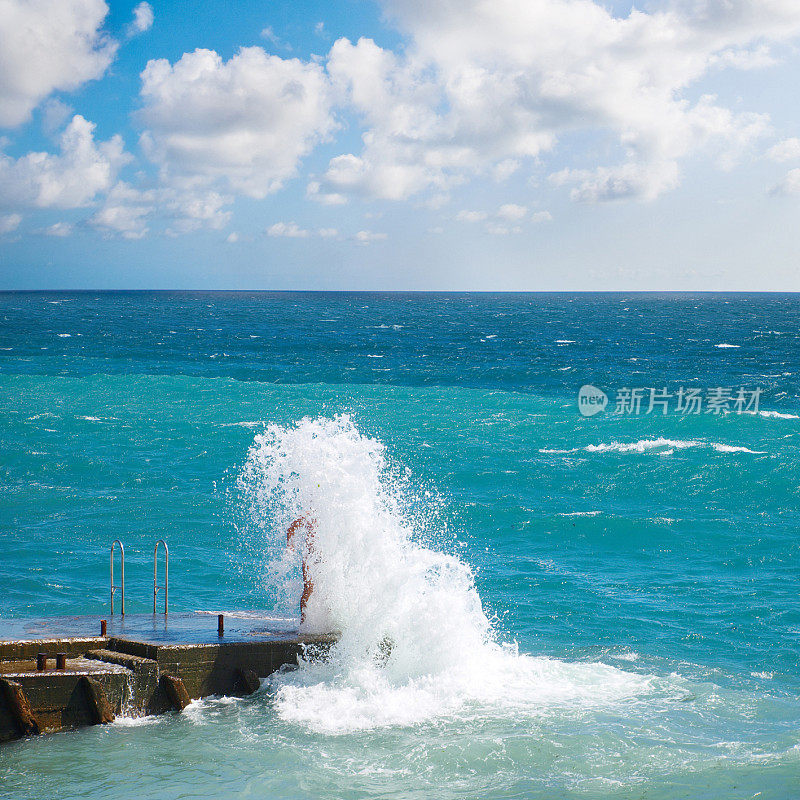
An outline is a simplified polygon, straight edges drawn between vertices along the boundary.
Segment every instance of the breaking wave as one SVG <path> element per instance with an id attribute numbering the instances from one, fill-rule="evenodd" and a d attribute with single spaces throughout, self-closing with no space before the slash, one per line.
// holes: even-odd
<path id="1" fill-rule="evenodd" d="M 272 425 L 256 437 L 238 481 L 251 519 L 264 536 L 263 547 L 275 555 L 269 564 L 268 581 L 283 588 L 287 600 L 297 604 L 300 592 L 299 555 L 286 547 L 286 527 L 301 515 L 314 519 L 313 547 L 302 548 L 315 584 L 302 628 L 309 632 L 339 632 L 339 639 L 325 660 L 306 658 L 297 670 L 275 673 L 267 684 L 281 718 L 319 732 L 338 733 L 394 725 L 411 725 L 438 718 L 513 714 L 539 716 L 550 707 L 599 708 L 654 691 L 654 679 L 600 663 L 572 663 L 520 654 L 515 645 L 500 641 L 477 592 L 472 568 L 463 560 L 441 549 L 444 525 L 433 493 L 413 490 L 408 472 L 392 464 L 381 441 L 362 434 L 348 416 L 302 420 L 294 426 Z"/>
<path id="2" fill-rule="evenodd" d="M 634 442 L 614 442 L 567 449 L 552 449 L 542 448 L 538 451 L 543 454 L 571 454 L 580 452 L 597 453 L 644 453 L 650 451 L 658 451 L 662 454 L 685 449 L 707 447 L 721 453 L 737 453 L 764 454 L 765 451 L 756 451 L 743 446 L 737 446 L 714 442 L 708 442 L 701 440 L 676 440 L 660 437 L 655 439 L 647 439 Z"/>

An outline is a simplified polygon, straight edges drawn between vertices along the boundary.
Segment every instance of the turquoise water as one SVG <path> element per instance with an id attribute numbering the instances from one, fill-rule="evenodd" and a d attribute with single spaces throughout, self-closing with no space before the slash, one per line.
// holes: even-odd
<path id="1" fill-rule="evenodd" d="M 176 610 L 297 609 L 300 570 L 282 545 L 282 526 L 296 507 L 313 505 L 331 532 L 320 579 L 328 588 L 329 622 L 345 629 L 345 645 L 329 665 L 311 665 L 273 680 L 252 698 L 201 700 L 181 716 L 120 721 L 112 726 L 17 743 L 0 750 L 0 794 L 7 796 L 159 797 L 634 798 L 795 798 L 800 792 L 800 545 L 798 538 L 800 297 L 792 295 L 478 295 L 85 293 L 0 295 L 1 617 L 108 613 L 108 546 L 115 537 L 125 541 L 128 611 L 151 609 L 153 542 L 170 542 L 170 606 Z M 758 414 L 614 414 L 614 397 L 621 387 L 762 388 Z M 584 383 L 600 387 L 612 398 L 606 412 L 587 419 L 578 412 L 577 392 Z M 371 637 L 389 630 L 398 644 L 392 662 L 381 667 L 370 657 Z"/>

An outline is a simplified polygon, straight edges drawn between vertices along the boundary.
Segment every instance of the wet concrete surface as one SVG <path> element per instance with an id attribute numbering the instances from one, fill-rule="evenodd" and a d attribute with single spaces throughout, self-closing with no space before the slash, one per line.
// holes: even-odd
<path id="1" fill-rule="evenodd" d="M 254 611 L 222 611 L 218 612 L 190 612 L 143 614 L 82 616 L 29 619 L 0 619 L 0 659 L 3 644 L 12 642 L 100 637 L 101 618 L 107 621 L 107 637 L 132 639 L 151 644 L 210 644 L 224 642 L 244 642 L 256 639 L 272 639 L 285 640 L 298 638 L 299 618 Z M 220 638 L 217 631 L 217 613 L 224 613 L 224 636 Z"/>

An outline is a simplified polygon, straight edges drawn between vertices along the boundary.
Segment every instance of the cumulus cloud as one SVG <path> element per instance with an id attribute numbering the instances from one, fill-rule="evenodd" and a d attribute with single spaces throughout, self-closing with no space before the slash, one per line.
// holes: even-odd
<path id="1" fill-rule="evenodd" d="M 295 222 L 281 222 L 275 223 L 268 228 L 266 232 L 268 236 L 273 237 L 298 238 L 308 238 L 312 236 L 328 239 L 338 236 L 338 230 L 334 228 L 319 228 L 315 230 L 303 229 Z"/>
<path id="2" fill-rule="evenodd" d="M 302 229 L 296 222 L 276 222 L 267 229 L 267 235 L 271 237 L 302 238 L 306 238 L 310 236 L 310 231 L 306 229 Z"/>
<path id="3" fill-rule="evenodd" d="M 493 166 L 492 173 L 495 180 L 500 183 L 506 180 L 519 170 L 521 164 L 520 160 L 508 158 L 501 161 Z"/>
<path id="4" fill-rule="evenodd" d="M 102 0 L 0 0 L 0 126 L 13 127 L 28 121 L 34 108 L 55 91 L 73 91 L 88 81 L 100 77 L 112 61 L 118 45 L 100 30 L 109 8 Z"/>
<path id="5" fill-rule="evenodd" d="M 44 229 L 42 233 L 47 236 L 59 238 L 64 238 L 70 236 L 74 230 L 72 224 L 61 221 L 53 224 Z"/>
<path id="6" fill-rule="evenodd" d="M 154 20 L 154 13 L 150 3 L 143 1 L 136 6 L 133 11 L 133 19 L 125 29 L 129 38 L 145 32 L 152 27 Z"/>
<path id="7" fill-rule="evenodd" d="M 154 212 L 157 195 L 155 191 L 141 191 L 120 180 L 109 192 L 102 207 L 90 218 L 89 224 L 110 236 L 119 236 L 126 239 L 141 239 L 148 233 L 147 218 Z"/>
<path id="8" fill-rule="evenodd" d="M 526 206 L 515 204 L 504 204 L 498 209 L 497 216 L 502 219 L 510 221 L 518 221 L 522 219 L 527 215 L 528 211 Z"/>
<path id="9" fill-rule="evenodd" d="M 550 179 L 556 186 L 578 184 L 571 192 L 571 199 L 577 202 L 594 202 L 637 198 L 645 200 L 653 200 L 661 194 L 676 187 L 679 182 L 679 171 L 677 162 L 672 160 L 650 163 L 630 162 L 614 167 L 601 167 L 594 170 L 576 170 L 566 169 L 553 174 Z"/>
<path id="10" fill-rule="evenodd" d="M 353 238 L 359 245 L 367 245 L 378 241 L 387 240 L 387 234 L 380 232 L 374 232 L 367 230 L 362 230 L 357 232 Z"/>
<path id="11" fill-rule="evenodd" d="M 224 207 L 233 201 L 232 197 L 224 195 L 212 190 L 178 191 L 173 191 L 168 188 L 160 192 L 160 199 L 164 205 L 168 214 L 173 220 L 173 225 L 169 228 L 169 233 L 187 233 L 205 227 L 218 230 L 226 226 L 230 220 L 232 212 Z"/>
<path id="12" fill-rule="evenodd" d="M 796 195 L 800 194 L 800 168 L 790 170 L 781 181 L 772 188 L 770 193 L 777 196 L 782 195 Z"/>
<path id="13" fill-rule="evenodd" d="M 455 221 L 473 224 L 486 221 L 486 230 L 490 233 L 497 235 L 506 235 L 510 233 L 521 232 L 522 228 L 514 223 L 518 223 L 525 219 L 534 223 L 540 223 L 552 220 L 552 215 L 547 211 L 540 211 L 529 214 L 529 210 L 527 206 L 511 203 L 505 203 L 492 213 L 480 211 L 461 210 L 455 216 Z"/>
<path id="14" fill-rule="evenodd" d="M 73 109 L 68 105 L 56 98 L 51 98 L 42 105 L 42 126 L 44 131 L 49 135 L 53 135 L 73 114 Z"/>
<path id="15" fill-rule="evenodd" d="M 328 205 L 342 205 L 347 203 L 347 198 L 344 194 L 336 192 L 325 192 L 321 190 L 321 185 L 319 181 L 310 181 L 307 187 L 307 197 L 323 204 Z"/>
<path id="16" fill-rule="evenodd" d="M 401 56 L 382 48 L 369 39 L 336 41 L 329 55 L 328 70 L 340 96 L 356 110 L 366 127 L 362 152 L 338 154 L 315 180 L 314 196 L 342 198 L 350 194 L 398 200 L 426 192 L 439 194 L 473 176 L 487 173 L 504 181 L 523 161 L 546 156 L 565 132 L 580 130 L 605 132 L 620 146 L 621 161 L 590 170 L 571 170 L 557 175 L 555 183 L 574 183 L 573 198 L 592 202 L 625 198 L 652 199 L 678 185 L 681 160 L 706 147 L 725 169 L 770 128 L 765 115 L 734 113 L 707 96 L 692 101 L 688 90 L 713 67 L 748 67 L 767 61 L 769 41 L 782 41 L 800 33 L 800 5 L 794 0 L 673 0 L 647 13 L 635 10 L 621 17 L 594 0 L 462 0 L 383 0 L 387 11 L 412 41 Z"/>
<path id="17" fill-rule="evenodd" d="M 31 152 L 17 159 L 0 153 L 0 203 L 11 207 L 32 206 L 36 207 L 75 208 L 87 205 L 112 186 L 120 169 L 130 160 L 120 136 L 115 136 L 104 142 L 97 142 L 94 137 L 95 125 L 76 114 L 60 136 L 60 153 Z"/>
<path id="18" fill-rule="evenodd" d="M 22 216 L 15 213 L 14 214 L 0 215 L 0 236 L 13 232 L 18 228 L 22 220 Z"/>
<path id="19" fill-rule="evenodd" d="M 90 220 L 90 224 L 110 235 L 118 235 L 128 239 L 142 239 L 149 231 L 148 221 L 157 214 L 166 225 L 163 231 L 167 236 L 176 236 L 192 232 L 204 227 L 216 230 L 224 228 L 230 220 L 232 212 L 224 207 L 233 201 L 231 197 L 200 187 L 194 189 L 163 186 L 146 189 L 140 189 L 121 180 L 111 189 L 97 213 Z"/>
<path id="20" fill-rule="evenodd" d="M 294 175 L 301 159 L 319 142 L 327 138 L 334 129 L 329 84 L 323 69 L 318 64 L 269 55 L 260 47 L 244 48 L 226 62 L 214 51 L 200 49 L 183 55 L 174 65 L 163 59 L 149 61 L 142 74 L 141 96 L 145 106 L 139 116 L 147 127 L 141 139 L 145 153 L 160 167 L 163 183 L 173 186 L 204 186 L 260 198 L 278 190 Z"/>
<path id="21" fill-rule="evenodd" d="M 468 223 L 475 223 L 480 222 L 486 219 L 488 215 L 484 212 L 469 210 L 460 210 L 455 217 L 456 221 Z"/>
<path id="22" fill-rule="evenodd" d="M 767 151 L 767 156 L 772 160 L 778 162 L 796 161 L 800 160 L 800 138 L 794 138 L 785 139 L 777 143 Z"/>

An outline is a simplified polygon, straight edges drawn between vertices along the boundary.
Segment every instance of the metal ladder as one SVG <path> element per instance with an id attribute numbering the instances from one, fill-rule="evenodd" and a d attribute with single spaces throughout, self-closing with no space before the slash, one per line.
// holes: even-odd
<path id="1" fill-rule="evenodd" d="M 123 544 L 118 538 L 111 543 L 110 554 L 110 614 L 114 615 L 114 602 L 115 594 L 119 591 L 121 598 L 121 614 L 125 615 L 125 553 Z M 153 595 L 153 614 L 157 612 L 157 596 L 159 590 L 163 590 L 164 602 L 164 615 L 168 614 L 169 557 L 169 549 L 165 540 L 160 539 L 156 542 L 154 550 Z M 164 585 L 158 585 L 158 551 L 160 545 L 163 545 L 164 555 Z M 120 556 L 120 584 L 114 585 L 114 555 L 118 545 Z"/>
<path id="2" fill-rule="evenodd" d="M 110 614 L 114 615 L 114 600 L 115 592 L 119 589 L 121 596 L 121 613 L 124 617 L 125 611 L 125 562 L 124 547 L 122 543 L 119 539 L 115 539 L 112 543 L 110 551 Z M 114 584 L 114 553 L 116 545 L 119 545 L 121 565 L 121 582 L 118 586 Z"/>
<path id="3" fill-rule="evenodd" d="M 157 608 L 157 594 L 159 589 L 164 589 L 164 615 L 168 614 L 168 588 L 169 550 L 167 544 L 162 538 L 156 542 L 154 550 L 154 567 L 153 590 L 153 612 L 155 615 Z M 157 575 L 158 549 L 160 544 L 163 544 L 165 571 L 164 583 L 161 587 L 157 583 Z"/>

